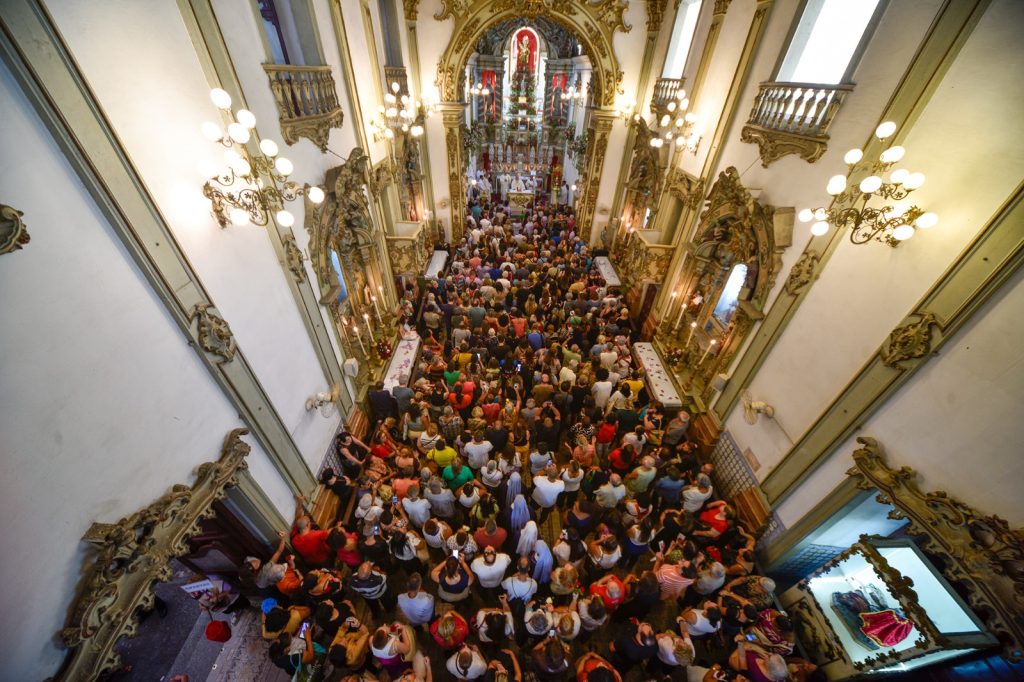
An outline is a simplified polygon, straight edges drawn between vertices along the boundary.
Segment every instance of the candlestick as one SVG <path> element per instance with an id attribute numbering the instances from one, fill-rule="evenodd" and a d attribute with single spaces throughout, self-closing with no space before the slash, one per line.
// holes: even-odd
<path id="1" fill-rule="evenodd" d="M 358 342 L 364 356 L 366 356 L 366 350 L 364 345 L 361 339 L 361 336 L 357 325 L 353 322 L 353 329 L 355 332 L 356 338 Z"/>
<path id="2" fill-rule="evenodd" d="M 341 327 L 344 341 L 348 341 L 348 336 L 346 326 L 346 321 L 343 315 L 340 316 L 341 322 Z"/>
<path id="3" fill-rule="evenodd" d="M 379 324 L 381 321 L 381 317 L 377 301 L 377 297 L 375 295 L 371 295 L 371 300 L 373 304 L 376 318 Z"/>
<path id="4" fill-rule="evenodd" d="M 676 290 L 671 293 L 670 301 L 663 320 L 669 320 L 671 316 L 672 311 L 677 299 L 678 293 Z"/>
<path id="5" fill-rule="evenodd" d="M 367 330 L 371 340 L 371 343 L 376 343 L 375 338 L 373 334 L 372 327 L 370 323 L 370 317 L 368 313 L 363 313 L 363 317 L 366 324 Z"/>
<path id="6" fill-rule="evenodd" d="M 684 317 L 684 314 L 687 308 L 687 304 L 683 303 L 680 308 L 678 316 L 675 325 L 674 329 L 677 330 L 680 326 Z"/>
<path id="7" fill-rule="evenodd" d="M 718 340 L 712 339 L 709 344 L 702 357 L 698 364 L 701 366 L 709 355 L 711 351 L 717 343 Z"/>
<path id="8" fill-rule="evenodd" d="M 697 326 L 697 322 L 695 321 L 690 324 L 691 330 L 687 338 L 686 346 L 684 347 L 688 348 L 693 337 L 695 330 Z"/>

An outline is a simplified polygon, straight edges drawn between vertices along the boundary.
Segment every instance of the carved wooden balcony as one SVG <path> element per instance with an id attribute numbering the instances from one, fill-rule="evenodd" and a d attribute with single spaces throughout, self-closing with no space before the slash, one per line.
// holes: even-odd
<path id="1" fill-rule="evenodd" d="M 340 128 L 343 121 L 343 114 L 337 98 L 335 83 L 329 66 L 300 66 L 264 64 L 263 67 L 268 76 L 271 89 L 278 107 L 280 124 L 283 138 L 288 145 L 293 145 L 301 138 L 308 138 L 325 153 L 331 128 Z"/>
<path id="2" fill-rule="evenodd" d="M 671 102 L 677 100 L 677 94 L 684 89 L 685 78 L 673 79 L 675 78 L 659 78 L 655 84 L 651 102 L 651 112 L 657 115 L 661 115 L 668 112 L 667 106 Z"/>
<path id="3" fill-rule="evenodd" d="M 853 90 L 853 84 L 824 85 L 820 84 L 763 82 L 760 87 L 748 121 L 742 130 L 741 139 L 745 142 L 758 144 L 763 167 L 767 167 L 773 162 L 789 154 L 799 154 L 804 160 L 813 163 L 826 151 L 828 139 L 827 130 L 847 94 Z"/>
<path id="4" fill-rule="evenodd" d="M 405 67 L 384 66 L 385 82 L 385 91 L 393 93 L 398 97 L 409 94 L 407 71 Z M 393 89 L 393 83 L 398 83 L 399 87 L 397 93 Z"/>

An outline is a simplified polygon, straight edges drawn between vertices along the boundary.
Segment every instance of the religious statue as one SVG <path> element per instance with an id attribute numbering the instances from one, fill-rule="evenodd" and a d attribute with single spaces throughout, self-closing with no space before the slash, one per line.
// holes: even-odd
<path id="1" fill-rule="evenodd" d="M 518 46 L 517 69 L 527 70 L 529 68 L 530 54 L 530 42 L 528 33 L 523 33 Z"/>

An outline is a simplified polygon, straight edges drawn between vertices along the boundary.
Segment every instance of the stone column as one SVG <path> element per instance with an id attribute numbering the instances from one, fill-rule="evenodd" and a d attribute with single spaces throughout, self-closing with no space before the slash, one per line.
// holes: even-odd
<path id="1" fill-rule="evenodd" d="M 451 239 L 453 244 L 457 244 L 463 237 L 465 216 L 467 201 L 467 187 L 465 173 L 466 160 L 463 153 L 462 129 L 465 119 L 465 104 L 458 102 L 446 102 L 438 105 L 437 109 L 440 111 L 445 132 L 445 143 L 448 171 L 449 200 L 451 205 Z"/>
<path id="2" fill-rule="evenodd" d="M 576 212 L 578 231 L 583 240 L 589 243 L 591 239 L 591 233 L 596 203 L 610 132 L 617 115 L 613 109 L 592 109 L 587 146 L 585 170 L 577 181 L 579 192 Z"/>

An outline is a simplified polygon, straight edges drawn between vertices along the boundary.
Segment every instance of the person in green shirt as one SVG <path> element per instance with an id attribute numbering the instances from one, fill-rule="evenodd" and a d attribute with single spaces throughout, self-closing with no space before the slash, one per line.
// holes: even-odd
<path id="1" fill-rule="evenodd" d="M 442 470 L 453 462 L 457 456 L 457 452 L 451 447 L 449 447 L 444 439 L 438 440 L 433 449 L 427 453 L 427 459 L 435 462 L 439 470 Z"/>
<path id="2" fill-rule="evenodd" d="M 451 490 L 456 491 L 460 489 L 464 484 L 474 480 L 474 474 L 472 469 L 468 466 L 464 466 L 460 458 L 456 457 L 449 466 L 444 468 L 441 476 Z"/>

